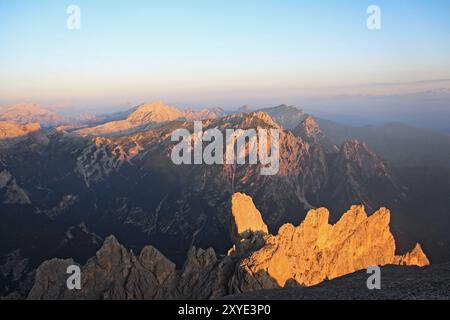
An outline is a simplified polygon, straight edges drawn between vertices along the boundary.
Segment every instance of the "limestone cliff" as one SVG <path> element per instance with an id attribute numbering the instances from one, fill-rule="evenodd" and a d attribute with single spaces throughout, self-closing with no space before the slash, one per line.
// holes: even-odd
<path id="1" fill-rule="evenodd" d="M 234 243 L 239 243 L 241 239 L 247 238 L 252 233 L 257 233 L 268 234 L 268 227 L 264 222 L 260 213 L 254 204 L 252 198 L 244 194 L 240 193 L 235 193 L 232 198 L 232 206 L 231 229 L 231 237 Z"/>
<path id="2" fill-rule="evenodd" d="M 425 266 L 430 263 L 419 245 L 411 252 L 401 257 L 395 255 L 396 247 L 394 238 L 389 228 L 390 218 L 390 210 L 383 208 L 369 217 L 366 213 L 363 206 L 354 206 L 334 225 L 329 224 L 329 211 L 324 208 L 310 211 L 301 225 L 297 227 L 290 224 L 283 225 L 276 236 L 269 235 L 265 238 L 266 245 L 240 262 L 235 278 L 232 282 L 236 291 L 246 292 L 260 289 L 284 287 L 290 285 L 312 286 L 329 279 L 333 279 L 374 265 L 381 266 L 393 264 Z"/>
<path id="3" fill-rule="evenodd" d="M 329 224 L 329 211 L 324 208 L 311 210 L 304 221 L 298 227 L 288 224 L 282 226 L 276 236 L 268 235 L 267 227 L 262 219 L 251 198 L 239 193 L 233 196 L 231 227 L 235 244 L 227 257 L 219 258 L 212 248 L 207 250 L 192 248 L 182 269 L 177 271 L 175 265 L 154 247 L 145 247 L 138 257 L 126 249 L 113 237 L 109 237 L 94 258 L 90 259 L 82 268 L 82 291 L 70 291 L 66 289 L 66 269 L 73 261 L 55 259 L 44 263 L 37 269 L 35 285 L 27 298 L 32 299 L 215 299 L 231 294 L 267 289 L 297 286 L 311 286 L 375 265 L 382 266 L 391 264 L 425 266 L 430 263 L 418 244 L 413 251 L 403 256 L 396 256 L 395 240 L 389 229 L 390 211 L 384 207 L 369 217 L 362 206 L 354 206 L 334 225 Z"/>
<path id="4" fill-rule="evenodd" d="M 103 246 L 94 257 L 81 267 L 81 291 L 66 289 L 67 267 L 76 263 L 72 260 L 54 259 L 43 263 L 37 270 L 35 283 L 27 298 L 31 300 L 142 300 L 169 299 L 217 299 L 227 294 L 227 282 L 233 271 L 233 261 L 228 257 L 219 262 L 213 249 L 207 250 L 192 248 L 188 255 L 185 265 L 181 270 L 176 270 L 174 264 L 152 246 L 145 247 L 138 257 L 121 245 L 114 236 L 106 238 Z"/>

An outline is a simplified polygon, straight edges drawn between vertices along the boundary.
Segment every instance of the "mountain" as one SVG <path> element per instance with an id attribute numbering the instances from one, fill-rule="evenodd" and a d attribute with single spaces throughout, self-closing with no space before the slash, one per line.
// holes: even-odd
<path id="1" fill-rule="evenodd" d="M 253 112 L 251 111 L 255 109 L 251 106 L 249 105 L 245 105 L 237 109 L 235 113 L 248 113 Z"/>
<path id="2" fill-rule="evenodd" d="M 0 140 L 4 139 L 8 139 L 21 137 L 40 130 L 41 128 L 40 124 L 39 123 L 35 123 L 21 124 L 13 122 L 8 122 L 0 121 Z"/>
<path id="3" fill-rule="evenodd" d="M 339 152 L 328 155 L 328 159 L 330 167 L 327 185 L 321 191 L 320 198 L 328 200 L 324 202 L 333 211 L 338 211 L 353 199 L 359 199 L 358 203 L 365 204 L 369 210 L 373 210 L 378 207 L 382 206 L 381 199 L 396 208 L 406 205 L 406 191 L 404 187 L 384 160 L 368 148 L 366 144 L 355 140 L 344 142 Z"/>
<path id="4" fill-rule="evenodd" d="M 23 258 L 28 260 L 30 270 L 36 269 L 43 261 L 54 258 L 74 258 L 80 263 L 94 255 L 98 246 L 89 239 L 104 239 L 112 234 L 134 252 L 139 252 L 149 244 L 155 247 L 180 269 L 185 263 L 187 253 L 193 248 L 213 248 L 218 256 L 227 254 L 237 235 L 230 237 L 229 222 L 233 194 L 241 192 L 249 195 L 260 210 L 261 224 L 267 227 L 261 233 L 274 234 L 287 222 L 298 225 L 304 220 L 309 210 L 324 206 L 328 208 L 330 224 L 338 223 L 341 213 L 354 204 L 363 205 L 370 213 L 383 206 L 392 208 L 391 225 L 399 256 L 420 241 L 432 263 L 449 260 L 450 244 L 448 210 L 450 203 L 447 193 L 450 180 L 444 171 L 435 171 L 393 168 L 364 142 L 351 140 L 335 146 L 316 119 L 304 114 L 292 130 L 285 130 L 266 112 L 241 113 L 202 120 L 203 131 L 218 129 L 224 137 L 227 129 L 278 129 L 280 134 L 279 172 L 272 176 L 261 176 L 262 164 L 252 165 L 175 165 L 170 157 L 176 143 L 171 141 L 172 132 L 179 129 L 194 131 L 193 116 L 167 121 L 174 110 L 161 105 L 166 112 L 151 113 L 158 107 L 147 107 L 137 112 L 139 107 L 128 115 L 138 125 L 130 131 L 100 136 L 83 135 L 76 131 L 66 131 L 61 127 L 38 131 L 0 144 L 0 259 L 19 249 Z M 75 241 L 66 241 L 69 228 L 87 224 L 91 236 L 80 230 Z M 262 241 L 249 244 L 254 250 Z M 140 125 L 158 119 L 164 122 Z M 239 246 L 234 249 L 238 252 L 248 250 Z M 204 117 L 194 112 L 195 117 Z"/>
<path id="5" fill-rule="evenodd" d="M 400 167 L 435 167 L 450 168 L 450 136 L 426 129 L 421 129 L 398 123 L 391 123 L 381 126 L 349 126 L 326 120 L 319 119 L 318 122 L 325 135 L 335 144 L 339 145 L 347 140 L 356 139 L 364 142 L 373 150 L 389 162 L 391 166 Z"/>
<path id="6" fill-rule="evenodd" d="M 182 110 L 166 105 L 160 101 L 156 103 L 147 103 L 128 110 L 107 114 L 82 114 L 65 116 L 35 104 L 22 103 L 11 107 L 3 107 L 0 111 L 0 121 L 24 125 L 28 125 L 34 123 L 39 123 L 41 127 L 46 129 L 60 126 L 65 130 L 73 131 L 78 129 L 80 134 L 89 135 L 105 135 L 131 133 L 139 130 L 143 130 L 150 126 L 176 120 L 193 120 L 216 119 L 226 114 L 224 110 L 220 108 L 215 108 L 205 109 L 197 111 L 192 109 Z"/>
<path id="7" fill-rule="evenodd" d="M 450 184 L 449 151 L 450 153 L 449 136 L 428 130 L 415 128 L 399 123 L 393 123 L 380 126 L 352 127 L 321 119 L 305 114 L 296 127 L 290 131 L 310 144 L 319 143 L 329 158 L 334 158 L 342 163 L 336 167 L 349 167 L 344 171 L 340 171 L 340 178 L 335 178 L 336 183 L 345 180 L 354 187 L 350 193 L 362 190 L 354 181 L 366 184 L 363 177 L 353 181 L 353 172 L 364 171 L 370 175 L 371 169 L 364 170 L 362 158 L 356 163 L 344 165 L 348 160 L 343 157 L 336 156 L 336 147 L 347 143 L 347 149 L 351 150 L 347 141 L 357 140 L 361 147 L 359 153 L 370 153 L 373 160 L 372 168 L 384 166 L 393 185 L 397 186 L 394 192 L 383 191 L 382 183 L 377 186 L 371 182 L 371 192 L 377 192 L 378 198 L 383 200 L 399 214 L 394 215 L 392 223 L 394 231 L 400 240 L 400 247 L 412 245 L 408 237 L 416 238 L 426 245 L 434 259 L 441 262 L 450 259 L 450 238 L 447 231 L 450 226 L 448 209 L 450 202 L 447 195 Z M 336 187 L 331 184 L 331 188 L 327 191 L 329 195 L 321 198 L 331 198 L 335 200 L 322 204 L 332 208 L 331 212 L 339 211 L 344 206 L 334 207 L 341 199 L 346 199 L 340 195 L 333 198 L 332 193 Z M 278 114 L 283 114 L 284 106 L 274 108 Z M 388 196 L 395 193 L 397 199 Z M 372 209 L 383 204 L 378 202 Z M 429 212 L 425 219 L 424 212 Z M 356 164 L 357 168 L 351 169 Z"/>
<path id="8" fill-rule="evenodd" d="M 389 229 L 390 217 L 390 211 L 383 208 L 368 217 L 363 206 L 352 206 L 339 220 L 335 225 L 329 225 L 329 211 L 324 208 L 309 211 L 305 219 L 298 227 L 288 224 L 281 227 L 276 236 L 264 236 L 264 244 L 240 262 L 237 272 L 231 281 L 237 292 L 244 292 L 289 286 L 312 286 L 320 283 L 327 279 L 333 279 L 373 265 L 384 265 L 393 264 L 426 266 L 430 264 L 418 243 L 413 251 L 402 256 L 395 256 L 396 246 L 394 238 Z M 239 216 L 246 213 L 240 210 L 233 214 Z M 255 241 L 252 237 L 244 241 Z M 243 243 L 236 243 L 238 248 Z M 255 237 L 261 236 L 256 233 Z"/>
<path id="9" fill-rule="evenodd" d="M 326 272 L 330 272 L 328 277 L 333 278 L 375 265 L 397 264 L 426 266 L 429 262 L 419 246 L 411 254 L 400 257 L 394 256 L 395 243 L 388 227 L 389 222 L 388 211 L 384 209 L 369 218 L 361 207 L 355 207 L 344 216 L 336 226 L 327 225 L 325 209 L 309 212 L 306 220 L 295 231 L 296 236 L 286 234 L 295 228 L 291 225 L 281 227 L 278 237 L 251 232 L 245 234 L 246 238 L 236 239 L 236 246 L 243 246 L 245 242 L 255 242 L 254 237 L 261 239 L 263 243 L 260 249 L 254 249 L 247 252 L 248 258 L 238 255 L 233 251 L 225 258 L 218 258 L 213 249 L 206 250 L 191 248 L 183 267 L 177 270 L 175 265 L 156 249 L 150 246 L 145 247 L 138 257 L 126 249 L 113 237 L 108 237 L 100 250 L 82 268 L 82 291 L 68 291 L 66 285 L 66 271 L 68 266 L 74 264 L 73 260 L 54 259 L 43 263 L 37 270 L 34 284 L 28 296 L 30 300 L 64 299 L 115 300 L 119 299 L 138 300 L 171 299 L 216 299 L 229 294 L 256 291 L 260 289 L 281 288 L 287 284 L 282 275 L 283 270 L 293 275 L 289 286 L 296 285 L 292 281 L 299 280 L 305 275 L 306 282 L 297 282 L 297 286 L 303 284 L 310 286 L 326 279 Z M 251 199 L 238 194 L 233 197 L 233 210 L 232 219 L 239 229 L 247 227 L 252 216 L 257 213 L 242 209 L 251 207 Z M 321 262 L 330 263 L 327 268 L 322 268 Z M 306 262 L 311 269 L 305 268 Z M 346 250 L 339 250 L 342 245 Z M 319 277 L 321 271 L 325 276 Z M 304 251 L 300 248 L 311 248 Z M 251 270 L 256 267 L 262 270 Z"/>
<path id="10" fill-rule="evenodd" d="M 389 164 L 390 174 L 396 183 L 403 190 L 404 204 L 399 206 L 393 202 L 389 205 L 401 214 L 393 216 L 393 229 L 398 231 L 397 236 L 401 244 L 406 234 L 418 239 L 429 249 L 429 254 L 437 261 L 444 262 L 450 259 L 450 246 L 448 231 L 450 227 L 449 210 L 450 203 L 448 193 L 450 186 L 450 137 L 444 134 L 438 133 L 425 129 L 416 128 L 398 123 L 392 123 L 381 126 L 367 126 L 363 127 L 347 126 L 325 120 L 318 119 L 321 130 L 332 142 L 338 144 L 349 139 L 357 139 L 366 143 L 367 147 L 373 150 Z M 423 212 L 427 212 L 426 217 Z"/>
<path id="11" fill-rule="evenodd" d="M 130 111 L 119 112 L 110 114 L 97 115 L 93 114 L 84 114 L 68 116 L 62 114 L 32 103 L 23 103 L 8 107 L 4 107 L 0 109 L 0 121 L 22 125 L 30 125 L 37 122 L 43 129 L 47 129 L 62 126 L 66 128 L 78 128 L 84 126 L 91 126 L 123 118 L 129 115 Z"/>
<path id="12" fill-rule="evenodd" d="M 450 136 L 439 132 L 410 126 L 400 123 L 388 123 L 384 125 L 354 126 L 346 125 L 336 122 L 313 117 L 294 107 L 289 107 L 285 105 L 261 110 L 268 113 L 278 123 L 309 143 L 313 142 L 317 143 L 321 140 L 332 150 L 335 146 L 341 146 L 345 141 L 358 140 L 366 143 L 368 147 L 383 158 L 393 167 L 433 167 L 450 168 Z"/>
<path id="13" fill-rule="evenodd" d="M 113 137 L 84 137 L 76 133 L 70 133 L 55 129 L 25 139 L 12 146 L 5 146 L 0 154 L 0 160 L 20 188 L 25 191 L 31 203 L 27 207 L 19 206 L 2 208 L 2 212 L 33 212 L 67 227 L 86 222 L 92 231 L 102 237 L 109 235 L 113 229 L 118 237 L 124 236 L 126 245 L 139 248 L 148 243 L 155 245 L 177 263 L 181 263 L 190 246 L 206 247 L 213 246 L 218 252 L 225 253 L 231 243 L 226 225 L 230 205 L 228 200 L 234 192 L 244 192 L 251 195 L 260 208 L 267 213 L 263 217 L 270 230 L 275 230 L 288 221 L 299 223 L 310 208 L 328 205 L 332 211 L 332 222 L 337 220 L 336 214 L 353 203 L 362 203 L 370 210 L 380 206 L 385 199 L 387 205 L 401 203 L 403 191 L 398 186 L 385 165 L 372 153 L 363 147 L 347 148 L 341 152 L 327 154 L 320 145 L 310 144 L 288 131 L 280 130 L 280 159 L 278 175 L 270 176 L 260 176 L 261 165 L 186 165 L 178 166 L 172 163 L 170 156 L 174 144 L 171 140 L 171 134 L 175 129 L 185 128 L 193 132 L 193 124 L 189 121 L 175 121 L 128 135 Z M 227 129 L 270 128 L 281 129 L 266 113 L 237 114 L 217 119 L 204 120 L 203 124 L 204 130 L 218 128 L 223 134 Z M 20 232 L 21 224 L 14 224 L 6 233 Z M 0 198 L 0 205 L 6 201 Z"/>
<path id="14" fill-rule="evenodd" d="M 251 197 L 241 193 L 235 193 L 232 198 L 232 217 L 230 227 L 230 232 L 233 243 L 239 243 L 241 239 L 247 238 L 250 234 L 258 233 L 265 235 L 269 233 L 267 225 L 263 221 L 261 214 L 254 205 Z"/>
<path id="15" fill-rule="evenodd" d="M 256 111 L 267 113 L 269 115 L 279 124 L 286 130 L 291 130 L 298 126 L 302 121 L 304 121 L 307 116 L 303 111 L 293 106 L 281 105 L 276 107 L 270 108 L 260 109 Z"/>
<path id="16" fill-rule="evenodd" d="M 54 127 L 68 122 L 67 118 L 47 109 L 43 108 L 36 104 L 27 104 L 18 104 L 14 106 L 3 109 L 0 112 L 0 121 L 14 122 L 24 125 L 34 123 L 39 123 L 41 127 L 45 128 Z"/>
<path id="17" fill-rule="evenodd" d="M 126 119 L 108 122 L 98 126 L 86 128 L 79 130 L 78 133 L 82 135 L 102 136 L 109 135 L 121 135 L 128 134 L 158 126 L 165 123 L 177 120 L 193 120 L 216 119 L 220 117 L 224 112 L 222 109 L 206 109 L 199 111 L 195 111 L 191 109 L 185 110 L 181 110 L 175 107 L 166 105 L 162 102 L 158 102 L 156 103 L 147 103 L 139 106 L 132 112 L 128 115 Z"/>
<path id="18" fill-rule="evenodd" d="M 322 130 L 321 127 L 314 117 L 305 114 L 301 121 L 292 131 L 295 135 L 301 138 L 307 142 L 314 145 L 320 145 L 328 153 L 332 153 L 336 152 L 340 149 L 330 141 L 327 136 Z M 347 141 L 345 140 L 338 144 L 341 145 Z"/>

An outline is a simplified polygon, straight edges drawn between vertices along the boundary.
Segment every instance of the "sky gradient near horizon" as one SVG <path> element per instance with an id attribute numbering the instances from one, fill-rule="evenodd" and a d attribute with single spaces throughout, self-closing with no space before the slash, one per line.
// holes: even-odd
<path id="1" fill-rule="evenodd" d="M 0 1 L 0 103 L 27 101 L 66 103 L 93 101 L 100 105 L 117 101 L 162 99 L 168 101 L 212 101 L 232 95 L 236 98 L 269 98 L 307 95 L 352 94 L 387 94 L 450 86 L 450 0 L 417 1 L 413 0 L 340 1 L 336 0 L 311 1 L 273 0 L 220 1 L 212 0 L 114 0 L 74 0 L 68 1 L 32 0 Z M 367 6 L 375 4 L 381 8 L 382 26 L 381 31 L 371 31 L 366 28 Z M 81 30 L 70 31 L 66 28 L 67 8 L 71 3 L 81 7 Z"/>

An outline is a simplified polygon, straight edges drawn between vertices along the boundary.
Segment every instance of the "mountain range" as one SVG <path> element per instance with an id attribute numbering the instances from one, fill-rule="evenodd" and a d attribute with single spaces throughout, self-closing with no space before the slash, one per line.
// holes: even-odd
<path id="1" fill-rule="evenodd" d="M 444 157 L 449 153 L 446 136 L 400 125 L 377 128 L 365 127 L 347 127 L 314 117 L 294 107 L 284 105 L 262 110 L 247 108 L 234 112 L 217 109 L 199 111 L 178 109 L 159 102 L 144 104 L 120 114 L 87 117 L 87 121 L 60 118 L 37 108 L 20 107 L 13 112 L 0 113 L 0 118 L 8 123 L 0 142 L 0 263 L 4 271 L 0 275 L 0 295 L 27 295 L 34 282 L 34 273 L 45 260 L 56 258 L 71 258 L 83 265 L 100 249 L 102 241 L 112 234 L 128 248 L 137 253 L 150 244 L 170 260 L 170 270 L 180 270 L 192 254 L 200 261 L 212 261 L 228 254 L 236 236 L 230 236 L 230 216 L 233 195 L 241 192 L 250 195 L 259 209 L 268 233 L 287 232 L 285 224 L 300 225 L 306 221 L 308 210 L 327 206 L 328 214 L 320 211 L 324 227 L 342 220 L 341 213 L 356 204 L 362 205 L 371 213 L 382 207 L 391 207 L 393 214 L 381 221 L 390 222 L 396 240 L 389 250 L 392 254 L 386 263 L 400 263 L 394 257 L 395 251 L 400 257 L 418 241 L 432 264 L 450 260 L 449 211 L 450 172 Z M 205 130 L 216 128 L 223 132 L 228 129 L 270 128 L 280 130 L 280 170 L 276 176 L 260 176 L 260 165 L 214 165 L 176 166 L 169 160 L 172 148 L 171 133 L 183 127 L 193 132 L 193 120 L 202 120 Z M 214 249 L 214 255 L 209 251 L 192 251 L 192 247 Z M 221 295 L 236 293 L 238 289 L 221 291 Z M 409 156 L 409 161 L 402 161 L 402 152 Z M 343 274 L 359 270 L 362 266 L 348 270 Z M 425 156 L 436 144 L 435 153 Z M 111 239 L 106 244 L 117 246 Z M 159 256 L 153 249 L 148 254 Z M 239 281 L 233 288 L 240 288 Z"/>
<path id="2" fill-rule="evenodd" d="M 32 300 L 42 300 L 87 299 L 91 300 L 208 299 L 216 299 L 231 294 L 252 292 L 267 289 L 304 286 L 312 286 L 328 279 L 333 279 L 373 265 L 413 265 L 421 267 L 429 266 L 429 262 L 419 245 L 411 252 L 403 256 L 395 256 L 395 242 L 389 230 L 389 211 L 383 208 L 369 218 L 362 207 L 352 207 L 335 226 L 328 224 L 328 214 L 327 209 L 311 210 L 302 224 L 296 228 L 291 225 L 281 227 L 277 236 L 270 236 L 260 214 L 248 196 L 238 193 L 233 195 L 231 221 L 234 230 L 232 235 L 235 244 L 225 257 L 219 258 L 213 249 L 202 250 L 194 247 L 190 249 L 185 263 L 180 270 L 158 250 L 151 246 L 145 246 L 138 257 L 120 244 L 115 237 L 107 238 L 102 247 L 82 268 L 82 291 L 71 291 L 66 288 L 65 271 L 75 261 L 55 259 L 45 262 L 37 269 L 35 282 L 28 296 Z"/>

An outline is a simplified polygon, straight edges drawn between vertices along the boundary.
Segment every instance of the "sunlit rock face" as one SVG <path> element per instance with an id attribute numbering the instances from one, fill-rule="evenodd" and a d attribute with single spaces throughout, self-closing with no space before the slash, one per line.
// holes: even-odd
<path id="1" fill-rule="evenodd" d="M 416 244 L 415 248 L 410 252 L 402 256 L 398 257 L 396 257 L 396 264 L 403 265 L 413 265 L 417 266 L 422 267 L 430 265 L 430 263 L 422 248 L 420 244 Z"/>
<path id="2" fill-rule="evenodd" d="M 195 111 L 191 109 L 185 110 L 181 110 L 175 107 L 167 105 L 162 102 L 156 102 L 154 103 L 146 103 L 137 107 L 130 113 L 126 119 L 111 121 L 97 126 L 81 129 L 77 131 L 80 135 L 99 136 L 111 136 L 129 134 L 135 133 L 144 130 L 157 127 L 164 123 L 177 120 L 186 120 L 191 121 L 209 119 L 219 119 L 225 112 L 221 109 L 206 109 L 198 111 Z"/>
<path id="3" fill-rule="evenodd" d="M 257 233 L 268 234 L 268 229 L 262 218 L 261 214 L 255 206 L 251 197 L 241 193 L 235 193 L 232 198 L 232 206 L 231 229 L 231 236 L 234 243 L 239 243 L 241 239 L 247 238 L 251 233 Z"/>
<path id="4" fill-rule="evenodd" d="M 66 269 L 74 261 L 56 259 L 45 262 L 37 269 L 35 283 L 28 297 L 30 299 L 130 299 L 134 300 L 165 299 L 216 299 L 227 295 L 264 289 L 284 288 L 295 286 L 310 286 L 364 269 L 370 266 L 399 265 L 426 266 L 430 263 L 419 245 L 412 251 L 403 256 L 396 256 L 395 240 L 389 229 L 390 213 L 388 209 L 382 208 L 371 216 L 367 215 L 363 206 L 354 206 L 334 225 L 329 224 L 329 211 L 324 208 L 311 210 L 304 221 L 297 227 L 290 224 L 283 225 L 276 236 L 268 235 L 268 229 L 250 197 L 237 192 L 232 199 L 231 231 L 235 243 L 228 256 L 220 258 L 211 248 L 206 250 L 193 247 L 188 253 L 185 264 L 180 270 L 158 250 L 151 246 L 145 247 L 138 257 L 126 249 L 113 237 L 107 238 L 103 246 L 82 268 L 82 291 L 70 291 L 66 289 Z"/>
<path id="5" fill-rule="evenodd" d="M 304 221 L 298 227 L 288 224 L 282 226 L 276 236 L 270 235 L 266 237 L 264 246 L 241 261 L 233 283 L 238 291 L 244 292 L 270 288 L 276 288 L 294 285 L 311 286 L 318 284 L 328 279 L 332 279 L 364 269 L 370 266 L 381 266 L 392 264 L 425 266 L 429 265 L 429 261 L 419 245 L 411 252 L 403 256 L 395 256 L 396 247 L 394 238 L 389 228 L 390 218 L 390 210 L 383 208 L 369 217 L 366 213 L 363 206 L 354 206 L 334 225 L 329 224 L 329 210 L 322 208 L 310 211 Z"/>
<path id="6" fill-rule="evenodd" d="M 39 131 L 41 128 L 39 124 L 37 123 L 22 124 L 13 122 L 0 121 L 0 140 L 3 139 L 8 139 L 21 137 L 33 132 Z"/>

